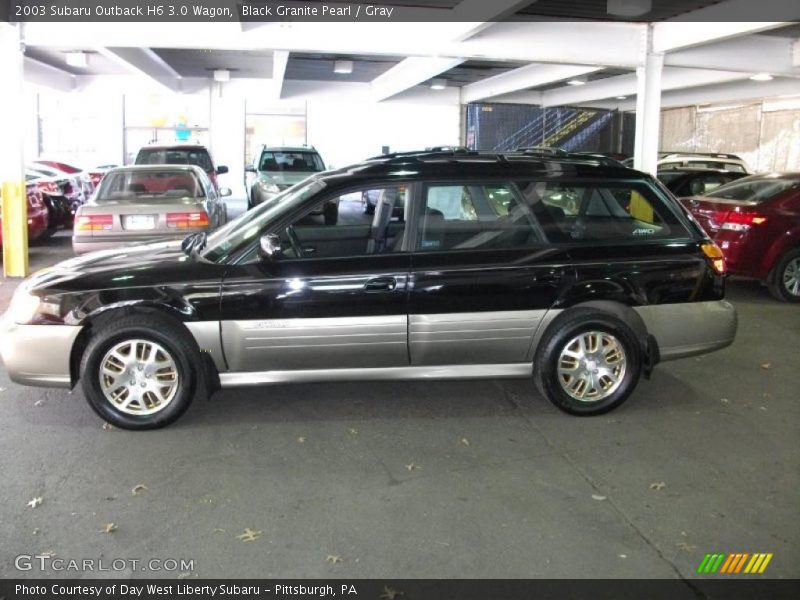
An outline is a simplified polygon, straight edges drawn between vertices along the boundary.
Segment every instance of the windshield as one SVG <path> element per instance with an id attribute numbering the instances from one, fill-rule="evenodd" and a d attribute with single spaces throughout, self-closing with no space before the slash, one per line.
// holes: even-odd
<path id="1" fill-rule="evenodd" d="M 157 199 L 172 200 L 184 198 L 200 198 L 204 197 L 203 187 L 193 171 L 186 169 L 173 169 L 166 168 L 141 170 L 131 169 L 113 171 L 105 175 L 103 179 L 94 202 L 98 204 L 109 201 L 146 199 Z"/>
<path id="2" fill-rule="evenodd" d="M 770 199 L 789 190 L 800 187 L 800 179 L 772 177 L 764 178 L 744 178 L 719 187 L 707 195 L 710 197 L 741 201 L 756 204 Z"/>
<path id="3" fill-rule="evenodd" d="M 297 151 L 264 151 L 261 155 L 258 170 L 263 171 L 294 172 L 318 172 L 324 170 L 324 166 L 319 156 L 316 152 Z"/>
<path id="4" fill-rule="evenodd" d="M 207 172 L 213 171 L 213 167 L 208 152 L 204 149 L 175 149 L 153 148 L 144 148 L 139 151 L 135 161 L 136 164 L 164 165 L 168 164 L 173 165 L 194 165 L 198 166 Z"/>
<path id="5" fill-rule="evenodd" d="M 202 256 L 206 259 L 213 262 L 223 262 L 232 254 L 262 235 L 266 227 L 277 217 L 284 212 L 293 210 L 307 199 L 323 190 L 327 186 L 324 182 L 314 178 L 310 178 L 249 210 L 208 236 L 205 247 L 202 252 Z"/>

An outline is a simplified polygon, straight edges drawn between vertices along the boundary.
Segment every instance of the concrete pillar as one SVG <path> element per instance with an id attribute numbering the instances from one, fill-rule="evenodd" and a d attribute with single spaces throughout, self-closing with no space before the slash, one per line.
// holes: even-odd
<path id="1" fill-rule="evenodd" d="M 28 272 L 27 206 L 23 152 L 23 116 L 28 110 L 23 101 L 23 56 L 20 25 L 0 23 L 0 79 L 3 83 L 0 93 L 0 130 L 2 134 L 0 141 L 0 195 L 2 199 L 2 223 L 3 275 L 13 277 L 25 277 Z"/>
<path id="2" fill-rule="evenodd" d="M 634 168 L 656 175 L 659 145 L 661 99 L 661 86 L 664 54 L 653 52 L 651 47 L 652 31 L 650 26 L 646 38 L 647 50 L 644 60 L 644 66 L 637 68 L 636 130 L 635 135 Z"/>
<path id="3" fill-rule="evenodd" d="M 210 89 L 210 125 L 209 130 L 210 150 L 217 165 L 223 165 L 229 167 L 229 173 L 219 177 L 219 185 L 231 188 L 235 198 L 245 198 L 244 183 L 245 121 L 245 101 L 241 92 L 233 82 L 218 83 L 212 81 Z"/>

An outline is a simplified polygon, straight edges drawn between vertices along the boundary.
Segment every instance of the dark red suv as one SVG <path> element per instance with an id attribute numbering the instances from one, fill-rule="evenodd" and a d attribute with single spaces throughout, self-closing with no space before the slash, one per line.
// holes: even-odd
<path id="1" fill-rule="evenodd" d="M 780 300 L 800 303 L 800 173 L 774 173 L 747 177 L 719 187 L 708 195 L 685 198 L 681 200 L 724 252 L 730 273 L 758 279 L 766 282 L 771 293 Z"/>

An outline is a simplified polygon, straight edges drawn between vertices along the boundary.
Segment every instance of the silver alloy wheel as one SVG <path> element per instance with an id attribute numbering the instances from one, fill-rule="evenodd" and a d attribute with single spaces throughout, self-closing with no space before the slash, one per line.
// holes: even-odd
<path id="1" fill-rule="evenodd" d="M 175 361 L 164 347 L 150 340 L 132 339 L 119 342 L 108 351 L 101 362 L 99 377 L 101 389 L 108 402 L 116 409 L 127 414 L 139 416 L 151 415 L 164 409 L 173 399 L 179 387 L 179 375 Z"/>
<path id="2" fill-rule="evenodd" d="M 558 360 L 558 378 L 563 390 L 571 397 L 579 401 L 592 402 L 602 400 L 617 390 L 621 384 L 626 372 L 627 358 L 623 345 L 616 337 L 606 332 L 588 331 L 573 338 L 563 347 Z"/>
<path id="3" fill-rule="evenodd" d="M 782 274 L 783 284 L 788 293 L 794 296 L 800 296 L 800 257 L 796 257 L 788 262 Z"/>

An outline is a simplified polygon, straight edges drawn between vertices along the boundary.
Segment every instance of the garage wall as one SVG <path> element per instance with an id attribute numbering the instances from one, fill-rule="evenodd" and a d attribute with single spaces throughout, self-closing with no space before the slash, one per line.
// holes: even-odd
<path id="1" fill-rule="evenodd" d="M 223 85 L 185 80 L 185 85 L 192 88 L 181 94 L 171 94 L 161 89 L 150 89 L 127 77 L 106 77 L 84 85 L 75 92 L 60 92 L 43 88 L 32 88 L 31 98 L 39 100 L 40 141 L 26 147 L 26 160 L 37 158 L 39 151 L 84 165 L 113 163 L 123 164 L 124 127 L 137 127 L 150 136 L 152 128 L 174 125 L 174 114 L 187 113 L 188 125 L 202 129 L 217 163 L 229 166 L 231 173 L 221 179 L 221 183 L 236 189 L 243 180 L 245 157 L 245 126 L 247 114 L 291 114 L 305 119 L 308 143 L 317 147 L 328 165 L 343 166 L 380 154 L 384 145 L 395 151 L 411 150 L 438 145 L 458 145 L 460 138 L 460 108 L 457 88 L 434 93 L 429 90 L 412 90 L 389 101 L 378 103 L 369 100 L 371 92 L 369 84 L 318 85 L 313 82 L 288 81 L 284 85 L 284 100 L 270 99 L 271 90 L 264 80 L 236 80 Z M 123 97 L 127 106 L 125 113 L 141 112 L 158 116 L 158 122 L 125 123 Z M 36 116 L 36 102 L 31 101 L 31 116 Z M 196 108 L 177 110 L 185 106 Z"/>
<path id="2" fill-rule="evenodd" d="M 660 146 L 661 151 L 724 152 L 740 154 L 756 172 L 775 171 L 788 171 L 800 169 L 800 100 L 765 100 L 754 104 L 734 106 L 717 105 L 685 107 L 663 110 Z"/>

